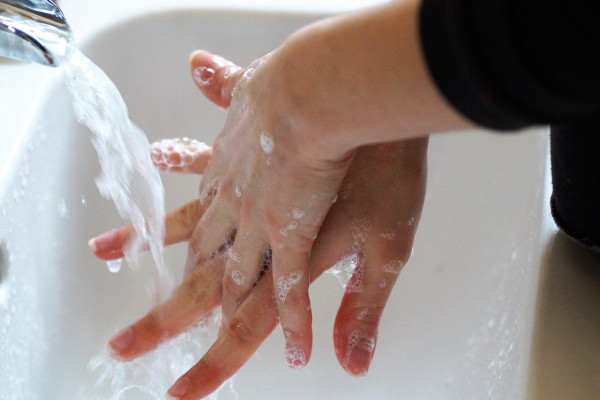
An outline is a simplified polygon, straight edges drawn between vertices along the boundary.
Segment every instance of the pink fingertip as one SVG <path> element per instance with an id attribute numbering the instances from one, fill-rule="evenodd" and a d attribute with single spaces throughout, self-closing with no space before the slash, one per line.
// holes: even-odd
<path id="1" fill-rule="evenodd" d="M 295 370 L 303 369 L 306 365 L 307 360 L 306 359 L 306 354 L 304 350 L 298 346 L 286 345 L 285 352 L 285 356 L 286 362 L 289 368 Z"/>
<path id="2" fill-rule="evenodd" d="M 177 380 L 173 386 L 168 390 L 167 395 L 167 399 L 179 399 L 185 395 L 188 391 L 191 383 L 189 377 L 183 376 Z"/>
<path id="3" fill-rule="evenodd" d="M 117 240 L 117 235 L 115 231 L 109 231 L 89 240 L 88 243 L 89 247 L 95 252 L 104 250 L 114 245 Z"/>
<path id="4" fill-rule="evenodd" d="M 119 353 L 121 353 L 129 348 L 133 342 L 133 332 L 130 328 L 126 328 L 114 335 L 110 340 L 108 344 L 108 350 L 114 357 L 119 358 Z"/>
<path id="5" fill-rule="evenodd" d="M 197 170 L 196 165 L 198 160 L 202 160 L 210 150 L 209 146 L 197 140 L 186 138 L 180 139 L 164 139 L 151 144 L 151 158 L 155 166 L 161 170 L 168 172 L 202 172 Z"/>

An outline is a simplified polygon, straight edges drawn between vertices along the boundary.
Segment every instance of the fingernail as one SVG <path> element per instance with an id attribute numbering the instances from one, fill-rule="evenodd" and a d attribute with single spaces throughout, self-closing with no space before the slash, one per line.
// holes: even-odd
<path id="1" fill-rule="evenodd" d="M 189 62 L 191 63 L 193 59 L 197 54 L 207 52 L 204 50 L 199 49 L 201 50 L 196 50 L 192 51 L 189 57 Z"/>
<path id="2" fill-rule="evenodd" d="M 189 388 L 190 384 L 190 379 L 185 376 L 177 380 L 175 384 L 167 391 L 167 399 L 179 399 L 186 394 Z"/>
<path id="3" fill-rule="evenodd" d="M 367 373 L 371 363 L 375 349 L 376 341 L 375 336 L 368 335 L 356 330 L 349 335 L 346 351 L 343 362 L 345 369 L 350 373 L 356 376 L 365 376 Z"/>
<path id="4" fill-rule="evenodd" d="M 117 354 L 122 352 L 128 349 L 131 345 L 133 341 L 133 331 L 129 328 L 125 328 L 113 336 L 110 340 L 108 344 L 109 350 L 112 354 Z"/>
<path id="5" fill-rule="evenodd" d="M 88 245 L 93 251 L 97 251 L 106 249 L 112 246 L 116 242 L 117 238 L 115 231 L 109 231 L 89 240 Z"/>

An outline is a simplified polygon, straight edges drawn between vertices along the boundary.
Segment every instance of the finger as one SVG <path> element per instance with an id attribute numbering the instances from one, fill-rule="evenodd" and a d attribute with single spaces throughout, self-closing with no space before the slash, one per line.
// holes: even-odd
<path id="1" fill-rule="evenodd" d="M 310 275 L 308 269 L 308 254 L 294 254 L 286 249 L 277 248 L 272 250 L 273 275 L 276 304 L 286 342 L 286 362 L 291 369 L 300 369 L 307 365 L 310 358 L 312 347 L 312 315 L 308 290 L 310 282 Z"/>
<path id="2" fill-rule="evenodd" d="M 339 363 L 348 373 L 357 376 L 364 376 L 368 371 L 374 354 L 377 338 L 380 319 L 394 285 L 408 257 L 403 255 L 376 257 L 366 253 L 365 257 L 359 257 L 353 276 L 348 284 L 337 315 L 334 328 L 334 345 Z"/>
<path id="3" fill-rule="evenodd" d="M 88 244 L 97 257 L 104 260 L 112 260 L 124 257 L 123 250 L 128 241 L 135 235 L 135 229 L 131 224 L 129 226 L 123 227 L 105 232 L 89 240 Z"/>
<path id="4" fill-rule="evenodd" d="M 145 316 L 130 326 L 120 331 L 109 340 L 108 347 L 114 357 L 123 360 L 130 360 L 156 348 L 159 344 L 189 329 L 209 315 L 220 302 L 220 283 L 222 275 L 224 261 L 222 257 L 212 260 L 205 267 L 196 269 L 192 275 L 176 289 L 172 296 L 165 302 L 155 307 Z"/>
<path id="5" fill-rule="evenodd" d="M 211 158 L 212 154 L 212 149 L 208 145 L 193 139 L 183 138 L 185 139 L 164 139 L 151 144 L 151 158 L 155 166 L 160 169 L 167 172 L 173 172 L 202 174 Z"/>
<path id="6" fill-rule="evenodd" d="M 250 291 L 257 281 L 259 276 L 266 247 L 266 243 L 258 238 L 242 227 L 236 234 L 236 239 L 231 247 L 227 252 L 227 262 L 223 278 L 222 296 L 222 324 L 227 324 L 231 317 L 247 296 Z"/>
<path id="7" fill-rule="evenodd" d="M 223 382 L 235 374 L 248 360 L 261 344 L 276 327 L 277 315 L 271 289 L 273 282 L 271 274 L 266 274 L 236 312 L 216 341 L 199 362 L 178 380 L 168 391 L 168 395 L 172 398 L 184 400 L 200 399 L 210 394 L 220 387 Z"/>
<path id="8" fill-rule="evenodd" d="M 233 242 L 232 238 L 235 236 L 236 226 L 233 212 L 229 211 L 229 208 L 223 205 L 218 207 L 214 206 L 216 204 L 226 204 L 220 202 L 217 197 L 212 204 L 213 206 L 208 208 L 198 222 L 193 230 L 189 240 L 190 244 L 186 266 L 186 274 L 190 273 L 197 266 L 204 263 L 208 259 L 228 250 Z"/>
<path id="9" fill-rule="evenodd" d="M 243 71 L 241 68 L 230 61 L 223 58 L 205 51 L 195 51 L 190 57 L 190 65 L 194 82 L 202 92 L 210 101 L 223 108 L 228 108 L 231 101 L 233 90 Z"/>
<path id="10" fill-rule="evenodd" d="M 168 245 L 180 242 L 189 239 L 194 228 L 204 212 L 204 208 L 198 199 L 176 209 L 169 211 L 166 216 L 165 223 L 165 235 L 164 244 Z M 108 260 L 115 259 L 123 257 L 123 249 L 132 237 L 136 234 L 133 226 L 127 226 L 106 232 L 96 237 L 91 239 L 88 243 L 98 258 Z"/>

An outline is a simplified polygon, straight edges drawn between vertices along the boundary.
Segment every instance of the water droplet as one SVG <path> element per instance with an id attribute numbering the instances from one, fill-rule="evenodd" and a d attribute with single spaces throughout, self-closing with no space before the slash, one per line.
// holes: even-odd
<path id="1" fill-rule="evenodd" d="M 305 212 L 301 209 L 298 208 L 294 208 L 292 211 L 292 215 L 294 219 L 300 219 L 304 217 L 305 216 Z"/>
<path id="2" fill-rule="evenodd" d="M 67 218 L 68 216 L 68 210 L 66 202 L 64 198 L 61 198 L 58 202 L 58 214 L 60 218 Z"/>
<path id="3" fill-rule="evenodd" d="M 122 264 L 122 259 L 118 259 L 116 260 L 112 260 L 106 261 L 106 263 L 108 270 L 112 273 L 117 273 L 120 271 Z"/>
<path id="4" fill-rule="evenodd" d="M 262 132 L 260 136 L 260 144 L 262 149 L 264 153 L 269 154 L 273 152 L 274 150 L 275 143 L 273 138 L 270 134 L 266 132 Z"/>
<path id="5" fill-rule="evenodd" d="M 289 231 L 293 230 L 297 227 L 298 223 L 295 221 L 291 221 L 286 228 Z"/>

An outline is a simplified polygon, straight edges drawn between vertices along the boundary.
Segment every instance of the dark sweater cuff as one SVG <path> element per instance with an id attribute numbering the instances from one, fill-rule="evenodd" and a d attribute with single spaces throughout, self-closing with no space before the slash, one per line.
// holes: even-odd
<path id="1" fill-rule="evenodd" d="M 482 72 L 482 68 L 469 38 L 472 33 L 466 24 L 460 23 L 465 19 L 458 1 L 423 0 L 421 8 L 419 26 L 421 38 L 422 48 L 430 73 L 438 88 L 450 104 L 464 116 L 479 125 L 493 129 L 504 130 L 517 129 L 528 125 L 532 122 L 521 115 L 508 104 L 499 96 L 487 77 Z"/>
<path id="2" fill-rule="evenodd" d="M 564 125 L 552 125 L 551 130 L 551 156 L 553 192 L 551 202 L 552 214 L 558 226 L 570 236 L 588 247 L 597 249 L 600 245 L 600 117 Z"/>
<path id="3" fill-rule="evenodd" d="M 510 130 L 538 124 L 564 123 L 586 117 L 600 109 L 600 59 L 597 55 L 600 33 L 600 24 L 592 2 L 587 2 L 476 0 L 423 0 L 420 8 L 419 26 L 422 48 L 430 74 L 445 98 L 463 115 L 477 124 L 496 130 Z"/>

